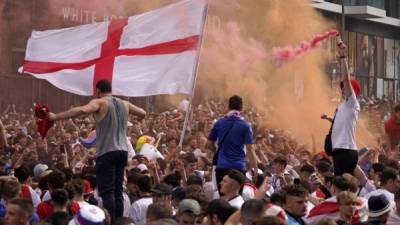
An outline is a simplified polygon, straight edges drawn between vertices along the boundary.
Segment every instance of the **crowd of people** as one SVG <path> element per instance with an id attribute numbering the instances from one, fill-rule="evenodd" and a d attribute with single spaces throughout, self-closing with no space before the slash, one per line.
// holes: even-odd
<path id="1" fill-rule="evenodd" d="M 40 136 L 34 110 L 27 112 L 20 112 L 10 105 L 0 116 L 0 224 L 13 225 L 42 224 L 101 225 L 105 224 L 126 225 L 196 225 L 239 225 L 311 225 L 400 224 L 400 185 L 398 140 L 394 135 L 388 144 L 384 139 L 375 146 L 358 150 L 354 143 L 354 132 L 360 106 L 355 96 L 360 90 L 344 75 L 343 100 L 334 117 L 324 116 L 333 124 L 328 139 L 331 143 L 321 152 L 294 139 L 288 131 L 259 126 L 261 118 L 254 110 L 244 106 L 240 96 L 232 96 L 229 101 L 207 100 L 193 108 L 184 139 L 179 143 L 185 118 L 184 112 L 177 109 L 160 113 L 148 113 L 130 103 L 111 96 L 111 85 L 105 81 L 97 85 L 96 99 L 84 106 L 76 107 L 61 113 L 48 113 L 48 121 L 54 123 L 44 139 Z M 400 106 L 384 109 L 386 120 L 394 119 L 392 129 L 398 129 Z M 95 145 L 86 144 L 96 130 Z M 361 101 L 361 109 L 367 106 Z"/>

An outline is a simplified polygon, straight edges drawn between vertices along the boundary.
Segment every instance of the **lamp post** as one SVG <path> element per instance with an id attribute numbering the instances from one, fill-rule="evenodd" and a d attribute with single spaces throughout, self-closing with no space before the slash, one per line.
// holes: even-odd
<path id="1" fill-rule="evenodd" d="M 341 34 L 343 42 L 345 43 L 345 35 L 344 37 L 345 33 L 345 5 L 344 1 L 346 0 L 342 0 L 341 4 L 342 8 L 341 15 Z"/>

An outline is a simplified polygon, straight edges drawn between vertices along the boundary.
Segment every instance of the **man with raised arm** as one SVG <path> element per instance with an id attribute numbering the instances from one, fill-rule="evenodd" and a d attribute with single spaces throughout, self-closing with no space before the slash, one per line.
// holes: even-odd
<path id="1" fill-rule="evenodd" d="M 111 83 L 106 80 L 99 80 L 96 85 L 95 98 L 86 105 L 73 108 L 67 111 L 56 114 L 52 113 L 47 114 L 50 120 L 54 121 L 72 118 L 84 115 L 93 115 L 96 122 L 96 177 L 99 193 L 102 198 L 103 204 L 110 214 L 113 221 L 117 218 L 123 216 L 123 187 L 124 169 L 127 164 L 128 158 L 127 130 L 128 114 L 130 113 L 138 116 L 144 118 L 146 114 L 144 110 L 128 102 L 112 96 Z"/>
<path id="2" fill-rule="evenodd" d="M 340 84 L 342 95 L 342 100 L 340 104 L 337 108 L 333 123 L 331 139 L 332 143 L 333 154 L 334 172 L 336 176 L 340 176 L 345 173 L 354 174 L 358 162 L 358 153 L 355 139 L 355 135 L 359 112 L 360 112 L 360 105 L 356 96 L 360 93 L 361 89 L 359 82 L 351 79 L 348 69 L 348 65 L 346 57 L 346 53 L 347 49 L 343 42 L 339 39 L 338 43 L 339 55 L 343 70 L 342 80 Z M 355 174 L 359 179 L 360 177 Z"/>

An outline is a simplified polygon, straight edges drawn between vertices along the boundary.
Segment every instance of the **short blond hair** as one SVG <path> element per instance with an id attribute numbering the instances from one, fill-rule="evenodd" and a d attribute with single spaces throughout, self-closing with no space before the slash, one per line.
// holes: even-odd
<path id="1" fill-rule="evenodd" d="M 339 193 L 337 197 L 337 201 L 339 205 L 345 205 L 352 204 L 357 200 L 357 196 L 352 192 L 348 191 L 343 191 Z"/>

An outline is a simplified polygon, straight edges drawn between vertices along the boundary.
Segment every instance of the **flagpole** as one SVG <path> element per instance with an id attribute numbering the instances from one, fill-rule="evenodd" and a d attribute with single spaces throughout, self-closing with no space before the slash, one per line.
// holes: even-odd
<path id="1" fill-rule="evenodd" d="M 197 55 L 196 58 L 197 63 L 194 65 L 193 70 L 194 75 L 195 73 L 192 89 L 189 98 L 189 104 L 185 114 L 185 118 L 182 131 L 180 137 L 179 146 L 182 147 L 183 141 L 188 124 L 189 116 L 192 109 L 192 104 L 194 96 L 195 89 L 197 81 L 197 76 L 199 63 L 199 59 L 202 45 L 203 41 L 204 33 L 205 28 L 208 14 L 208 3 L 207 1 L 206 7 L 204 11 L 203 18 L 203 23 L 201 29 L 201 36 L 199 40 L 199 50 Z"/>

